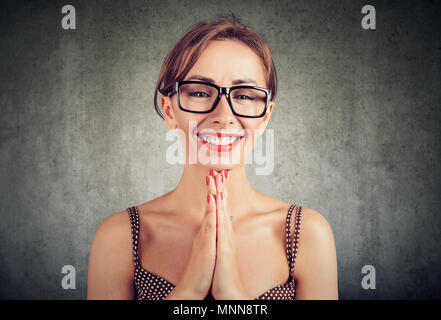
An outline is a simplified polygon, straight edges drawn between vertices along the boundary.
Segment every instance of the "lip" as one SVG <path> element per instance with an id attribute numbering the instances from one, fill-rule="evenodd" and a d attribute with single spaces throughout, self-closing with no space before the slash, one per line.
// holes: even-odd
<path id="1" fill-rule="evenodd" d="M 215 132 L 198 132 L 197 135 L 198 140 L 211 150 L 219 152 L 228 152 L 232 150 L 234 148 L 242 141 L 245 136 L 244 135 L 234 134 Z M 232 143 L 225 145 L 219 145 L 212 143 L 210 143 L 202 139 L 199 135 L 200 134 L 214 136 L 216 136 L 220 138 L 225 137 L 241 137 L 238 139 L 233 143 Z"/>
<path id="2" fill-rule="evenodd" d="M 223 137 L 236 137 L 238 136 L 243 137 L 243 135 L 230 133 L 212 132 L 205 132 L 201 131 L 203 132 L 198 132 L 197 135 L 201 134 L 204 135 L 216 136 L 220 138 Z"/>

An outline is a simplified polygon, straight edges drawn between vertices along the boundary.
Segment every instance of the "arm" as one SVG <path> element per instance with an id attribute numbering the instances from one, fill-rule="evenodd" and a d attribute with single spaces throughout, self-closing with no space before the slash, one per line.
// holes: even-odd
<path id="1" fill-rule="evenodd" d="M 332 231 L 328 223 L 324 217 L 317 212 L 311 209 L 304 208 L 301 216 L 300 235 L 298 241 L 298 249 L 296 262 L 294 272 L 296 280 L 296 299 L 322 300 L 323 299 L 329 300 L 338 299 L 338 287 L 337 264 L 336 250 Z"/>
<path id="2" fill-rule="evenodd" d="M 129 217 L 127 211 L 121 211 L 107 218 L 101 223 L 96 231 L 92 242 L 89 259 L 88 274 L 87 299 L 98 299 L 102 300 L 107 299 L 116 299 L 120 300 L 129 299 L 135 299 L 134 286 L 133 287 L 134 272 L 132 242 Z"/>

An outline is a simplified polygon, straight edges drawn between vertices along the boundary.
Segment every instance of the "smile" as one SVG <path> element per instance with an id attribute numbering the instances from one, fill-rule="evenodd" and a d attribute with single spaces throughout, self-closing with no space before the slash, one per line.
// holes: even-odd
<path id="1" fill-rule="evenodd" d="M 227 151 L 225 152 L 231 151 L 234 147 L 238 145 L 238 144 L 243 137 L 244 136 L 228 134 L 221 135 L 219 132 L 217 135 L 213 133 L 206 133 L 208 134 L 201 133 L 197 134 L 199 140 L 204 144 L 210 149 L 215 151 L 222 152 Z"/>

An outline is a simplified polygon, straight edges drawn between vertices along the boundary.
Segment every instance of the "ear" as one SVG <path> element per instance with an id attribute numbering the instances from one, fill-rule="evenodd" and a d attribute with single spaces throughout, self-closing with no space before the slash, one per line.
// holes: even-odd
<path id="1" fill-rule="evenodd" d="M 174 110 L 172 104 L 171 98 L 167 96 L 161 94 L 161 98 L 160 98 L 162 110 L 167 126 L 170 130 L 173 130 L 177 128 L 177 122 L 176 122 Z"/>
<path id="2" fill-rule="evenodd" d="M 267 110 L 265 114 L 261 119 L 262 119 L 260 125 L 259 123 L 259 128 L 260 132 L 263 132 L 265 130 L 271 116 L 274 105 L 274 103 L 275 102 L 271 101 L 268 106 Z"/>

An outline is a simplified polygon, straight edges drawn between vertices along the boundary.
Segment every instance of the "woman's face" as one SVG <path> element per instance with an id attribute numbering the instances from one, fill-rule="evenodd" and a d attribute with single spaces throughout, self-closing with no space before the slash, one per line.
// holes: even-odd
<path id="1" fill-rule="evenodd" d="M 234 115 L 228 103 L 226 95 L 222 95 L 217 106 L 212 112 L 201 114 L 186 112 L 178 108 L 177 93 L 169 97 L 161 96 L 161 102 L 166 122 L 169 129 L 180 129 L 180 137 L 186 151 L 186 163 L 195 163 L 199 165 L 205 165 L 216 170 L 230 169 L 245 162 L 246 156 L 253 146 L 257 138 L 265 129 L 270 117 L 274 102 L 269 102 L 266 114 L 260 118 L 247 118 Z M 214 84 L 221 87 L 230 87 L 236 85 L 252 85 L 267 88 L 265 79 L 265 75 L 261 60 L 258 55 L 242 42 L 231 40 L 220 41 L 216 40 L 209 43 L 195 64 L 183 80 L 207 81 L 206 79 L 212 79 Z M 213 143 L 206 143 L 199 134 L 208 132 L 214 134 L 234 134 L 243 136 L 230 151 L 228 148 L 213 147 Z M 190 153 L 196 154 L 196 158 L 192 157 Z M 238 84 L 237 80 L 245 80 Z M 220 142 L 217 139 L 214 143 Z M 201 77 L 205 79 L 197 79 Z"/>

